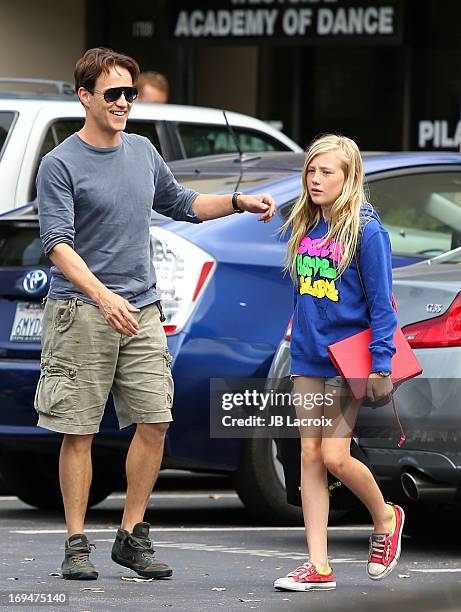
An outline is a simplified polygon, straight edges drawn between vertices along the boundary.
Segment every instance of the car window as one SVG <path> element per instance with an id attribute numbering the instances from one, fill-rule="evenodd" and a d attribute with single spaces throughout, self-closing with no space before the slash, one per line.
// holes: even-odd
<path id="1" fill-rule="evenodd" d="M 1 157 L 6 141 L 8 135 L 14 120 L 15 113 L 11 112 L 0 112 L 0 157 Z"/>
<path id="2" fill-rule="evenodd" d="M 44 253 L 39 233 L 39 229 L 37 224 L 28 225 L 23 223 L 6 223 L 2 222 L 0 225 L 0 267 L 25 267 L 38 265 L 45 266 L 50 266 L 49 261 Z"/>
<path id="3" fill-rule="evenodd" d="M 155 122 L 149 121 L 132 120 L 130 119 L 127 123 L 125 131 L 128 133 L 134 133 L 148 138 L 155 147 L 160 154 L 162 154 L 162 151 Z"/>
<path id="4" fill-rule="evenodd" d="M 183 146 L 184 152 L 186 157 L 193 157 L 227 153 L 237 152 L 236 144 L 232 135 L 225 126 L 221 127 L 214 125 L 179 124 L 177 129 Z M 262 133 L 242 128 L 234 127 L 233 130 L 238 140 L 241 151 L 250 153 L 272 151 L 288 151 L 290 149 L 270 136 Z"/>
<path id="5" fill-rule="evenodd" d="M 36 196 L 35 180 L 41 160 L 44 156 L 67 138 L 82 128 L 84 123 L 84 119 L 63 119 L 53 123 L 46 132 L 39 154 L 35 171 L 33 184 L 31 190 L 32 191 L 30 201 L 34 200 Z M 132 120 L 128 120 L 125 132 L 138 134 L 148 138 L 161 154 L 160 144 L 155 123 L 146 121 Z"/>
<path id="6" fill-rule="evenodd" d="M 38 157 L 31 187 L 31 193 L 29 201 L 35 200 L 36 196 L 36 178 L 42 158 L 67 138 L 82 128 L 84 123 L 84 119 L 64 119 L 55 122 L 49 126 L 41 146 Z"/>
<path id="7" fill-rule="evenodd" d="M 84 123 L 83 119 L 81 120 L 72 120 L 61 120 L 54 123 L 50 126 L 45 136 L 39 155 L 40 159 L 68 137 L 82 128 Z M 151 122 L 135 120 L 129 120 L 125 131 L 128 133 L 135 133 L 144 136 L 149 139 L 159 152 L 161 151 L 155 123 Z"/>
<path id="8" fill-rule="evenodd" d="M 48 153 L 67 138 L 82 128 L 84 123 L 83 119 L 79 120 L 62 120 L 54 122 L 48 129 L 42 144 L 39 155 L 39 161 Z M 38 169 L 39 162 L 37 168 Z"/>
<path id="9" fill-rule="evenodd" d="M 384 225 L 389 233 L 394 254 L 428 257 L 435 256 L 461 245 L 461 172 L 422 172 L 409 175 L 398 176 L 369 182 L 370 200 L 378 212 Z"/>
<path id="10" fill-rule="evenodd" d="M 369 181 L 370 200 L 380 217 L 390 236 L 393 253 L 397 255 L 427 257 L 434 257 L 461 245 L 461 172 L 427 172 Z M 279 209 L 284 222 L 288 218 L 294 202 L 290 202 Z"/>

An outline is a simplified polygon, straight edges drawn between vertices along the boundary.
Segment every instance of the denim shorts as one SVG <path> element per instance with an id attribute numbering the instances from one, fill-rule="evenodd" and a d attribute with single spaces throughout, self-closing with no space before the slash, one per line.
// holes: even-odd
<path id="1" fill-rule="evenodd" d="M 171 360 L 161 319 L 160 308 L 154 303 L 141 308 L 139 312 L 132 313 L 139 324 L 139 333 L 131 337 L 125 336 L 114 330 L 105 320 L 98 307 L 76 298 L 61 300 L 47 298 L 43 320 L 41 370 L 36 392 L 34 405 L 39 417 L 38 426 L 57 432 L 75 434 L 92 434 L 98 432 L 110 390 L 113 397 L 120 429 L 136 423 L 160 423 L 172 421 L 173 385 L 171 370 Z"/>
<path id="2" fill-rule="evenodd" d="M 331 386 L 342 388 L 347 388 L 347 384 L 345 380 L 340 376 L 338 375 L 339 376 L 331 377 L 317 377 L 319 378 L 323 378 L 324 382 L 324 384 Z M 302 375 L 295 374 L 291 374 L 289 379 L 293 382 L 294 377 L 297 377 Z"/>

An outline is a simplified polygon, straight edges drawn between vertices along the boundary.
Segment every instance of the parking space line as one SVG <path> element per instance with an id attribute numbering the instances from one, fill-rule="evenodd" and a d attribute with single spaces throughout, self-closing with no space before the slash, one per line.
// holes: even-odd
<path id="1" fill-rule="evenodd" d="M 150 498 L 151 500 L 160 499 L 171 499 L 175 498 L 182 499 L 216 499 L 223 498 L 227 499 L 231 498 L 234 499 L 238 499 L 238 495 L 235 493 L 226 493 L 213 492 L 209 493 L 155 493 L 151 494 Z M 105 501 L 110 500 L 121 500 L 126 499 L 126 494 L 112 494 L 107 497 Z"/>
<path id="2" fill-rule="evenodd" d="M 267 526 L 253 527 L 183 527 L 163 527 L 154 525 L 151 529 L 155 532 L 269 532 L 284 531 L 286 532 L 295 531 L 303 532 L 305 527 L 271 527 Z M 15 533 L 28 535 L 37 534 L 58 534 L 67 533 L 67 529 L 23 529 L 21 530 L 10 530 L 10 533 Z M 369 531 L 373 526 L 364 526 L 334 526 L 328 527 L 328 531 Z M 117 528 L 89 528 L 85 529 L 85 533 L 110 533 L 115 532 Z"/>
<path id="3" fill-rule="evenodd" d="M 409 571 L 413 572 L 428 573 L 452 573 L 461 572 L 461 568 L 428 568 L 424 569 L 410 569 Z"/>
<path id="4" fill-rule="evenodd" d="M 215 500 L 220 498 L 225 499 L 239 499 L 237 493 L 223 493 L 219 492 L 199 493 L 180 493 L 153 493 L 150 497 L 151 500 L 166 499 L 211 499 Z M 105 501 L 112 500 L 126 500 L 126 493 L 120 493 L 118 494 L 112 494 L 107 497 Z M 10 502 L 19 500 L 18 496 L 0 496 L 0 501 L 6 501 Z"/>

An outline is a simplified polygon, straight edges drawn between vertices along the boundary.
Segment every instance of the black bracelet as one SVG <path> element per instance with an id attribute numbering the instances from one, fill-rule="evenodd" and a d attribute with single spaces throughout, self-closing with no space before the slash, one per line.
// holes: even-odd
<path id="1" fill-rule="evenodd" d="M 241 192 L 234 192 L 232 195 L 232 206 L 235 212 L 239 213 L 240 214 L 244 212 L 246 212 L 245 211 L 239 208 L 237 204 L 237 200 L 239 195 L 243 195 L 243 193 Z"/>

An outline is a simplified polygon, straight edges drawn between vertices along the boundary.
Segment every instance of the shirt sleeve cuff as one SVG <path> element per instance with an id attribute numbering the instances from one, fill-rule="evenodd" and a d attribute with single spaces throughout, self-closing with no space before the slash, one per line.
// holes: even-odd
<path id="1" fill-rule="evenodd" d="M 66 237 L 57 237 L 50 240 L 49 241 L 43 242 L 43 246 L 44 250 L 46 256 L 48 256 L 51 250 L 58 244 L 63 243 L 67 244 L 73 248 L 74 248 L 74 245 L 72 240 Z"/>
<path id="2" fill-rule="evenodd" d="M 386 351 L 381 351 L 377 352 L 372 350 L 372 372 L 378 372 L 382 371 L 391 372 L 392 370 L 392 359 L 393 353 Z"/>

